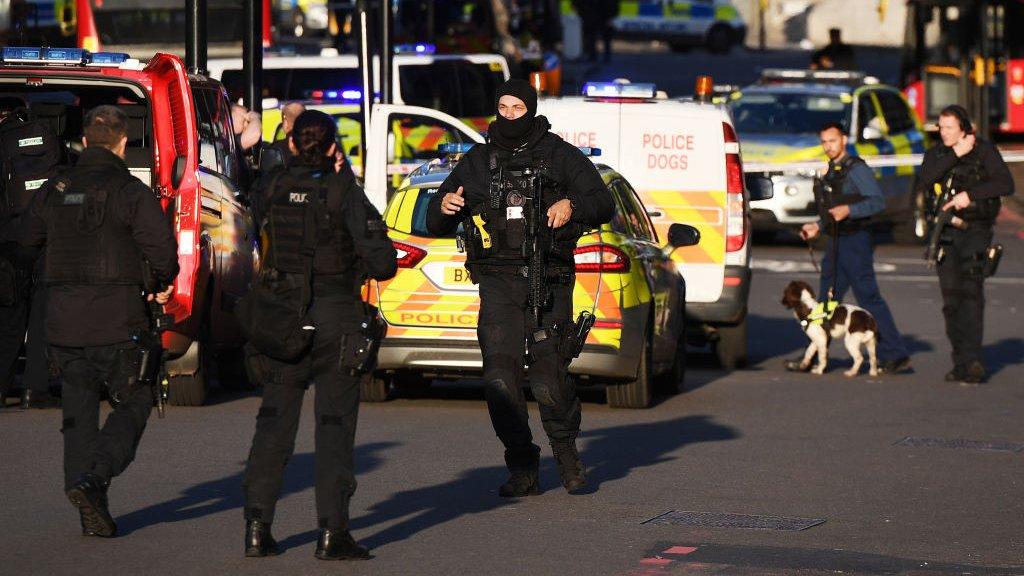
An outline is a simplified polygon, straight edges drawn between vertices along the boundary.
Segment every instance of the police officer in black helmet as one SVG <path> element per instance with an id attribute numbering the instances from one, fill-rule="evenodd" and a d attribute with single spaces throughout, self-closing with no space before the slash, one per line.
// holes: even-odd
<path id="1" fill-rule="evenodd" d="M 22 233 L 22 244 L 32 251 L 46 245 L 45 276 L 49 291 L 46 314 L 46 335 L 50 356 L 64 380 L 63 401 L 64 468 L 66 494 L 80 512 L 83 534 L 110 538 L 116 534 L 116 525 L 108 511 L 107 492 L 111 479 L 123 472 L 133 459 L 154 403 L 151 389 L 138 381 L 143 353 L 131 337 L 150 328 L 146 299 L 163 305 L 170 299 L 178 269 L 177 248 L 170 223 L 152 189 L 130 174 L 123 158 L 127 140 L 127 117 L 119 108 L 103 105 L 91 110 L 84 119 L 84 149 L 75 167 L 65 174 L 48 180 L 34 200 Z M 104 387 L 115 407 L 100 430 L 99 404 Z M 157 285 L 153 293 L 143 296 L 143 285 Z"/>
<path id="2" fill-rule="evenodd" d="M 935 184 L 945 185 L 951 181 L 955 195 L 937 210 L 952 211 L 964 224 L 960 227 L 944 226 L 941 239 L 941 256 L 937 265 L 947 335 L 952 346 L 953 369 L 945 376 L 946 381 L 978 384 L 984 381 L 987 375 L 982 356 L 984 300 L 984 282 L 987 256 L 993 239 L 993 227 L 1001 205 L 1001 197 L 1014 194 L 1014 182 L 1008 167 L 993 144 L 975 136 L 967 110 L 958 105 L 951 105 L 941 111 L 938 122 L 941 142 L 926 152 L 918 177 L 919 190 L 928 198 L 935 198 L 933 188 Z"/>
<path id="3" fill-rule="evenodd" d="M 368 559 L 368 550 L 358 545 L 349 533 L 349 503 L 356 487 L 353 459 L 354 438 L 359 402 L 360 375 L 343 368 L 342 354 L 360 335 L 359 326 L 368 313 L 359 295 L 366 276 L 381 280 L 392 277 L 397 270 L 396 253 L 379 215 L 354 180 L 351 170 L 337 170 L 334 120 L 320 111 L 305 111 L 295 120 L 290 143 L 293 158 L 285 169 L 263 176 L 253 194 L 255 220 L 261 223 L 266 246 L 262 265 L 278 274 L 311 276 L 312 298 L 308 308 L 308 328 L 313 331 L 312 342 L 298 357 L 283 361 L 261 353 L 249 357 L 250 375 L 263 386 L 263 396 L 244 480 L 246 530 L 245 556 L 265 556 L 279 553 L 270 530 L 286 464 L 293 451 L 304 392 L 310 381 L 315 382 L 316 505 L 320 535 L 315 554 L 321 560 Z"/>
<path id="4" fill-rule="evenodd" d="M 551 237 L 547 274 L 547 300 L 539 321 L 544 330 L 570 322 L 574 281 L 573 251 L 582 232 L 612 219 L 614 202 L 592 162 L 582 152 L 550 132 L 548 119 L 537 115 L 537 93 L 527 82 L 515 79 L 507 81 L 497 92 L 497 119 L 489 126 L 489 143 L 471 148 L 431 199 L 426 222 L 431 234 L 446 234 L 462 222 L 467 234 L 467 268 L 479 288 L 481 303 L 477 332 L 482 353 L 487 404 L 494 429 L 505 448 L 505 460 L 511 475 L 498 491 L 502 497 L 517 497 L 538 493 L 539 447 L 533 443 L 524 395 L 524 350 L 527 336 L 536 332 L 535 319 L 528 305 L 529 282 L 522 247 L 524 240 L 524 196 L 532 196 L 520 176 L 527 168 L 543 174 L 543 205 L 546 209 L 541 234 Z M 575 443 L 580 428 L 581 405 L 554 337 L 530 345 L 529 379 L 565 488 L 572 494 L 585 488 L 585 473 Z"/>

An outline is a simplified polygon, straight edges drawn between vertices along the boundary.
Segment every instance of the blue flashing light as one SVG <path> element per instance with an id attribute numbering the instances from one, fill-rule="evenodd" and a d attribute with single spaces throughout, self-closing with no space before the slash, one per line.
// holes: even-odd
<path id="1" fill-rule="evenodd" d="M 67 64 L 81 64 L 85 62 L 88 52 L 82 49 L 74 48 L 17 47 L 4 47 L 2 54 L 2 58 L 5 63 L 44 63 Z"/>
<path id="2" fill-rule="evenodd" d="M 330 89 L 326 90 L 313 90 L 308 92 L 310 98 L 314 100 L 333 101 L 360 101 L 362 98 L 362 92 L 357 89 Z"/>
<path id="3" fill-rule="evenodd" d="M 441 154 L 459 154 L 466 153 L 474 147 L 476 143 L 470 142 L 465 143 L 448 143 L 440 144 L 437 149 Z"/>
<path id="4" fill-rule="evenodd" d="M 584 86 L 583 95 L 592 98 L 613 98 L 636 99 L 650 99 L 655 97 L 657 92 L 655 84 L 647 83 L 637 83 L 637 84 L 617 82 L 587 82 Z"/>
<path id="5" fill-rule="evenodd" d="M 125 63 L 130 57 L 127 53 L 113 52 L 99 52 L 91 54 L 90 63 L 94 65 L 119 65 Z"/>
<path id="6" fill-rule="evenodd" d="M 358 101 L 362 99 L 362 95 L 360 90 L 351 89 L 341 90 L 341 99 L 349 101 Z"/>
<path id="7" fill-rule="evenodd" d="M 409 54 L 428 55 L 436 53 L 436 45 L 425 43 L 417 43 L 415 44 L 403 44 L 395 46 L 394 51 L 397 54 Z"/>
<path id="8" fill-rule="evenodd" d="M 585 155 L 589 157 L 600 157 L 602 152 L 600 148 L 592 147 L 578 147 L 581 152 Z"/>

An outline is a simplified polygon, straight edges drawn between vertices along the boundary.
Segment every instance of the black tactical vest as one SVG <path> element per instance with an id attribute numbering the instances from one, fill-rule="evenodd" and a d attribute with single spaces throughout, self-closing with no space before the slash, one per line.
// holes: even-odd
<path id="1" fill-rule="evenodd" d="M 487 200 L 473 207 L 463 224 L 467 235 L 468 261 L 473 262 L 483 260 L 494 260 L 517 264 L 525 262 L 525 246 L 529 220 L 532 216 L 533 207 L 530 199 L 539 191 L 543 212 L 561 197 L 560 185 L 550 177 L 550 150 L 542 147 L 536 147 L 527 152 L 513 155 L 492 146 L 488 154 L 488 167 L 490 178 Z M 542 215 L 543 225 L 538 228 L 543 236 L 542 244 L 551 247 L 551 231 L 546 225 L 547 217 Z"/>
<path id="2" fill-rule="evenodd" d="M 839 163 L 829 163 L 829 169 L 823 177 L 815 180 L 814 192 L 819 215 L 829 228 L 823 232 L 831 234 L 831 228 L 834 224 L 834 220 L 829 212 L 830 208 L 841 205 L 851 205 L 863 200 L 864 196 L 858 193 L 849 193 L 844 190 L 849 173 L 855 166 L 866 164 L 861 158 L 847 154 Z M 864 218 L 859 219 L 847 218 L 839 223 L 838 230 L 841 235 L 851 234 L 864 228 L 868 219 Z"/>
<path id="3" fill-rule="evenodd" d="M 941 182 L 947 182 L 951 176 L 954 191 L 970 191 L 988 178 L 988 174 L 981 160 L 980 154 L 976 150 L 962 157 L 958 161 L 943 178 Z M 959 216 L 968 221 L 994 221 L 998 215 L 1001 204 L 1000 198 L 991 198 L 972 202 L 968 207 L 960 211 Z"/>
<path id="4" fill-rule="evenodd" d="M 91 285 L 143 285 L 142 273 L 143 259 L 127 225 L 116 218 L 114 209 L 120 190 L 135 179 L 126 172 L 113 175 L 104 170 L 102 179 L 97 172 L 91 171 L 73 171 L 68 175 L 55 178 L 48 183 L 45 204 L 47 232 L 46 280 L 48 285 L 68 284 Z"/>
<path id="5" fill-rule="evenodd" d="M 264 262 L 276 270 L 292 273 L 305 273 L 311 269 L 313 273 L 321 275 L 334 275 L 350 273 L 355 267 L 357 259 L 352 238 L 341 213 L 342 195 L 348 193 L 340 176 L 332 172 L 311 171 L 307 167 L 290 168 L 275 178 L 270 191 L 269 212 L 265 229 L 270 240 Z"/>

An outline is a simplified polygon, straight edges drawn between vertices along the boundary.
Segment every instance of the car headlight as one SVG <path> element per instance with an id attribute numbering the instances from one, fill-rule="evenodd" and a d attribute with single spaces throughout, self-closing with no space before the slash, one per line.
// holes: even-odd
<path id="1" fill-rule="evenodd" d="M 785 195 L 790 197 L 797 196 L 800 192 L 799 188 L 795 185 L 790 184 L 785 187 L 784 191 Z"/>

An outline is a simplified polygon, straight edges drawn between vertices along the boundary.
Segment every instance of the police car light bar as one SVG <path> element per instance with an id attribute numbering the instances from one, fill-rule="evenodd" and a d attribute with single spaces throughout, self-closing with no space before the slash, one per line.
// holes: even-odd
<path id="1" fill-rule="evenodd" d="M 436 53 L 436 45 L 425 43 L 417 43 L 415 44 L 406 44 L 396 45 L 393 51 L 397 54 L 413 54 L 428 55 Z"/>
<path id="2" fill-rule="evenodd" d="M 319 100 L 323 100 L 338 101 L 338 100 L 354 102 L 362 99 L 362 94 L 360 90 L 356 89 L 344 89 L 342 90 L 313 90 L 309 92 L 310 99 Z"/>
<path id="3" fill-rule="evenodd" d="M 77 48 L 16 47 L 4 47 L 0 59 L 4 64 L 29 64 L 86 66 L 108 66 L 117 67 L 131 62 L 129 55 L 125 53 L 105 52 L 91 53 L 86 50 Z"/>
<path id="4" fill-rule="evenodd" d="M 833 70 L 775 69 L 765 69 L 761 75 L 761 80 L 766 81 L 808 81 L 854 83 L 863 82 L 867 76 L 864 72 L 855 71 Z"/>
<path id="5" fill-rule="evenodd" d="M 474 147 L 475 143 L 473 142 L 467 142 L 465 143 L 447 143 L 441 144 L 437 147 L 437 151 L 443 154 L 462 154 L 467 152 Z"/>
<path id="6" fill-rule="evenodd" d="M 589 157 L 601 157 L 601 149 L 594 147 L 581 147 L 583 146 L 577 148 L 585 155 Z"/>
<path id="7" fill-rule="evenodd" d="M 640 83 L 604 82 L 586 82 L 582 91 L 584 96 L 592 98 L 612 98 L 635 99 L 654 99 L 657 93 L 656 86 L 650 83 Z"/>

